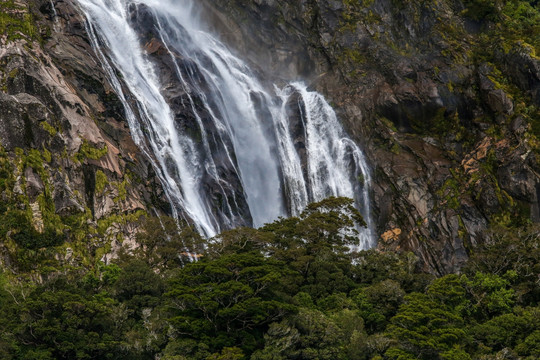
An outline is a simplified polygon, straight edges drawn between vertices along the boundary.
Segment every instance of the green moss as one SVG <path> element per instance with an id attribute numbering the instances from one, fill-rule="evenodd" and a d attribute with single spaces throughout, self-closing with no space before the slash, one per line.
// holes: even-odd
<path id="1" fill-rule="evenodd" d="M 502 51 L 507 54 L 517 47 L 525 46 L 533 57 L 540 52 L 540 8 L 537 6 L 533 6 L 531 1 L 515 0 L 517 1 L 506 1 L 495 6 L 493 1 L 487 0 L 468 0 L 464 2 L 467 8 L 464 14 L 478 20 L 485 25 L 485 33 L 480 34 L 478 43 L 476 47 L 475 53 L 478 58 L 484 61 L 489 61 L 493 60 L 495 52 Z"/>
<path id="2" fill-rule="evenodd" d="M 43 159 L 39 150 L 34 149 L 30 149 L 26 158 L 27 165 L 31 167 L 35 170 L 39 172 L 43 171 L 44 169 L 43 163 Z"/>
<path id="3" fill-rule="evenodd" d="M 398 130 L 395 124 L 391 121 L 385 117 L 378 117 L 378 118 L 384 125 L 392 130 L 392 131 L 397 132 L 398 132 Z"/>
<path id="4" fill-rule="evenodd" d="M 94 223 L 92 212 L 87 208 L 82 212 L 76 212 L 68 216 L 59 216 L 52 195 L 52 187 L 47 163 L 53 156 L 48 150 L 40 151 L 36 149 L 26 150 L 16 148 L 12 154 L 8 154 L 0 145 L 0 194 L 2 198 L 0 205 L 0 250 L 5 258 L 9 259 L 9 269 L 15 273 L 38 270 L 49 266 L 52 273 L 62 272 L 74 262 L 78 266 L 87 269 L 92 268 L 101 257 L 110 250 L 111 238 L 106 230 L 115 224 L 122 226 L 135 221 L 147 213 L 141 211 L 130 214 L 116 214 Z M 28 197 L 24 194 L 20 195 L 13 192 L 18 176 L 21 189 L 26 189 L 26 179 L 22 175 L 29 167 L 39 174 L 45 186 L 44 192 L 37 197 L 39 216 L 44 223 L 38 232 L 34 226 L 36 220 Z M 107 180 L 105 174 L 99 170 L 96 174 L 96 188 L 102 191 Z M 130 175 L 118 184 L 120 197 L 126 198 Z M 59 254 L 65 254 L 67 247 L 72 248 L 73 254 L 69 264 L 57 260 Z M 120 242 L 123 236 L 120 232 L 117 237 Z"/>
<path id="5" fill-rule="evenodd" d="M 108 148 L 106 144 L 102 148 L 98 148 L 91 145 L 89 143 L 86 139 L 84 139 L 78 152 L 74 157 L 76 161 L 80 163 L 87 159 L 98 160 L 108 154 Z"/>
<path id="6" fill-rule="evenodd" d="M 124 180 L 121 182 L 117 182 L 113 184 L 115 184 L 118 191 L 118 195 L 113 199 L 116 202 L 125 201 L 127 197 L 127 193 L 128 177 L 129 177 L 126 173 Z"/>
<path id="7" fill-rule="evenodd" d="M 94 227 L 89 225 L 89 221 L 93 218 L 90 209 L 86 208 L 84 212 L 71 215 L 63 217 L 62 221 L 69 230 L 71 235 L 70 241 L 75 242 L 81 242 L 85 240 L 89 235 L 93 235 L 97 233 L 97 231 Z"/>
<path id="8" fill-rule="evenodd" d="M 63 231 L 66 227 L 63 223 L 61 217 L 56 214 L 55 207 L 52 197 L 48 194 L 42 194 L 38 196 L 38 201 L 42 215 L 45 229 L 50 229 L 48 230 L 55 233 L 59 236 L 61 236 Z"/>
<path id="9" fill-rule="evenodd" d="M 37 40 L 39 39 L 39 33 L 35 25 L 35 22 L 27 7 L 15 3 L 15 0 L 5 0 L 0 3 L 0 36 L 6 36 L 8 42 L 20 39 L 24 39 L 28 41 Z"/>
<path id="10" fill-rule="evenodd" d="M 139 221 L 141 217 L 148 215 L 144 210 L 139 210 L 133 213 L 118 215 L 119 214 L 114 214 L 106 218 L 98 220 L 97 225 L 98 223 L 97 230 L 97 234 L 101 235 L 105 235 L 107 230 L 114 224 L 124 225 L 128 223 L 135 222 Z"/>
<path id="11" fill-rule="evenodd" d="M 20 69 L 16 68 L 12 70 L 11 70 L 8 75 L 9 80 L 10 79 L 14 79 L 17 75 L 19 71 L 19 70 Z"/>
<path id="12" fill-rule="evenodd" d="M 100 195 L 103 194 L 105 187 L 109 184 L 107 176 L 100 170 L 97 170 L 95 174 L 95 190 L 96 194 Z"/>
<path id="13" fill-rule="evenodd" d="M 461 207 L 461 202 L 460 197 L 462 193 L 463 189 L 462 182 L 458 174 L 454 171 L 451 177 L 446 180 L 441 188 L 437 191 L 437 195 L 443 200 L 442 206 L 452 209 L 457 210 Z"/>
<path id="14" fill-rule="evenodd" d="M 68 154 L 67 148 L 65 146 L 64 149 L 63 148 L 61 155 L 60 153 L 60 158 L 63 159 L 68 159 L 69 155 Z"/>
<path id="15" fill-rule="evenodd" d="M 44 149 L 42 153 L 42 156 L 44 160 L 48 163 L 50 163 L 52 160 L 52 155 L 50 151 L 46 149 Z"/>
<path id="16" fill-rule="evenodd" d="M 364 54 L 364 53 L 357 49 L 351 49 L 347 48 L 343 50 L 341 55 L 338 59 L 338 61 L 348 61 L 354 64 L 361 64 L 366 63 L 367 60 Z"/>
<path id="17" fill-rule="evenodd" d="M 107 254 L 111 252 L 112 247 L 110 242 L 108 242 L 104 244 L 104 246 L 97 248 L 95 254 L 95 259 L 100 259 Z"/>
<path id="18" fill-rule="evenodd" d="M 63 231 L 65 227 L 60 218 L 56 213 L 49 183 L 49 174 L 44 165 L 43 159 L 52 156 L 47 150 L 42 153 L 36 149 L 32 149 L 25 153 L 22 149 L 16 148 L 14 158 L 10 158 L 5 151 L 0 150 L 0 182 L 3 198 L 0 215 L 0 223 L 3 229 L 1 235 L 4 241 L 10 236 L 14 242 L 14 247 L 10 253 L 15 263 L 26 268 L 31 268 L 35 263 L 46 259 L 44 251 L 36 254 L 39 258 L 26 254 L 23 259 L 19 256 L 27 249 L 34 250 L 50 247 L 54 247 L 64 242 L 65 238 Z M 34 228 L 34 214 L 27 196 L 23 194 L 15 195 L 12 190 L 15 185 L 14 177 L 23 172 L 26 168 L 31 168 L 38 173 L 45 187 L 45 191 L 36 198 L 39 206 L 39 214 L 44 226 L 38 229 Z M 21 175 L 19 184 L 23 190 L 26 185 L 26 179 Z"/>
<path id="19" fill-rule="evenodd" d="M 355 32 L 359 24 L 377 24 L 382 21 L 381 17 L 370 9 L 374 2 L 374 0 L 366 0 L 362 1 L 354 0 L 343 0 L 343 10 L 340 15 L 340 27 L 338 32 L 342 34 L 348 32 Z"/>
<path id="20" fill-rule="evenodd" d="M 5 199 L 11 199 L 13 195 L 13 189 L 15 181 L 13 165 L 12 160 L 8 158 L 7 154 L 2 146 L 0 144 L 0 193 L 4 199 L 4 200 L 0 202 L 0 213 L 4 212 L 7 208 L 8 204 L 6 203 Z"/>
<path id="21" fill-rule="evenodd" d="M 52 162 L 52 155 L 49 151 L 45 149 L 43 153 L 36 149 L 29 149 L 27 155 L 22 154 L 20 155 L 22 162 L 23 169 L 29 166 L 38 173 L 45 187 L 45 192 L 49 194 L 51 192 L 49 180 L 50 176 L 49 172 L 45 169 L 44 162 Z"/>
<path id="22" fill-rule="evenodd" d="M 46 131 L 53 137 L 57 134 L 58 131 L 51 125 L 46 121 L 42 121 L 40 124 L 42 128 Z"/>
<path id="23" fill-rule="evenodd" d="M 103 236 L 106 234 L 107 229 L 108 229 L 115 223 L 119 223 L 119 224 L 123 222 L 123 219 L 121 215 L 118 215 L 114 214 L 112 215 L 102 219 L 97 220 L 97 234 Z"/>

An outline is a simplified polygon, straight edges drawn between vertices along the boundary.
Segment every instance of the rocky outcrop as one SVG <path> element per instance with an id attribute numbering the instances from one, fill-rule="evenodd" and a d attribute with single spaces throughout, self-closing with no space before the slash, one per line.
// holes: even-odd
<path id="1" fill-rule="evenodd" d="M 441 274 L 459 270 L 476 244 L 483 239 L 486 229 L 495 224 L 510 226 L 538 221 L 540 171 L 537 122 L 540 60 L 534 55 L 534 48 L 522 41 L 493 44 L 484 42 L 481 33 L 492 31 L 488 23 L 466 18 L 467 10 L 460 1 L 443 1 L 435 2 L 378 0 L 358 2 L 318 0 L 286 1 L 275 0 L 219 2 L 205 1 L 214 13 L 210 20 L 228 43 L 242 52 L 277 82 L 284 78 L 304 77 L 332 101 L 349 131 L 362 145 L 371 163 L 374 180 L 373 203 L 380 249 L 396 249 L 415 252 L 423 261 L 426 270 Z"/>
<path id="2" fill-rule="evenodd" d="M 158 209 L 164 202 L 150 164 L 134 143 L 124 118 L 122 105 L 114 93 L 90 44 L 83 19 L 71 1 L 20 1 L 13 16 L 31 16 L 35 25 L 30 35 L 19 31 L 16 39 L 0 38 L 0 140 L 4 157 L 20 170 L 16 184 L 22 184 L 20 193 L 6 189 L 2 195 L 7 204 L 6 214 L 16 208 L 30 211 L 36 230 L 42 233 L 48 226 L 63 230 L 69 242 L 86 239 L 88 248 L 108 246 L 107 242 L 134 237 L 133 228 L 125 226 L 126 232 L 118 232 L 103 244 L 94 237 L 100 232 L 107 233 L 100 226 L 117 226 L 131 214 Z M 77 234 L 83 224 L 88 227 L 83 234 Z M 73 223 L 73 218 L 80 218 L 82 223 Z"/>

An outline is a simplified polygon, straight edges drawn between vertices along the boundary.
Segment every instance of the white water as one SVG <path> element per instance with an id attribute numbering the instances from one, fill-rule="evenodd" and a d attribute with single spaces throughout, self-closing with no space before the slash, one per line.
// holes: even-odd
<path id="1" fill-rule="evenodd" d="M 54 20 L 53 29 L 54 31 L 58 31 L 57 27 L 58 25 L 58 17 L 57 13 L 53 0 L 50 0 L 50 5 L 53 12 L 53 22 Z"/>
<path id="2" fill-rule="evenodd" d="M 213 236 L 221 230 L 244 224 L 259 226 L 283 216 L 299 214 L 309 202 L 318 201 L 332 195 L 353 197 L 367 222 L 371 225 L 368 198 L 370 177 L 362 152 L 345 134 L 332 108 L 319 93 L 308 91 L 304 84 L 295 81 L 282 89 L 265 89 L 244 62 L 231 53 L 227 47 L 203 28 L 194 13 L 191 0 L 78 0 L 88 20 L 87 30 L 120 99 L 124 104 L 130 128 L 137 143 L 152 160 L 171 203 L 181 216 L 188 218 L 207 236 Z M 162 45 L 175 78 L 166 83 L 161 79 L 158 64 L 146 53 L 132 13 L 139 15 L 139 9 L 152 18 L 152 34 Z M 361 233 L 361 248 L 371 246 L 371 229 Z M 115 70 L 121 74 L 122 82 L 117 77 Z M 122 81 L 129 92 L 123 92 Z M 302 132 L 293 134 L 291 129 Z"/>
<path id="3" fill-rule="evenodd" d="M 355 199 L 358 207 L 361 211 L 368 227 L 360 232 L 360 248 L 369 248 L 372 244 L 373 235 L 369 199 L 370 172 L 362 152 L 359 148 L 345 133 L 333 109 L 321 94 L 308 90 L 303 83 L 290 83 L 285 89 L 276 91 L 282 102 L 282 107 L 277 118 L 276 127 L 282 165 L 284 170 L 285 186 L 289 188 L 288 192 L 291 205 L 290 211 L 292 215 L 296 215 L 311 202 L 322 200 L 330 196 L 343 196 Z M 286 130 L 289 120 L 285 107 L 294 94 L 298 95 L 298 105 L 302 114 L 302 119 L 307 155 L 307 170 L 302 174 L 302 165 L 291 138 L 290 132 Z"/>

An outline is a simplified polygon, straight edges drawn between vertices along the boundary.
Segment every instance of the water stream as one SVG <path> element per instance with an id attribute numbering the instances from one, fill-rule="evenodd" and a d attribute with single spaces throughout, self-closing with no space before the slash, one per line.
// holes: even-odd
<path id="1" fill-rule="evenodd" d="M 177 216 L 189 219 L 205 236 L 213 236 L 222 230 L 242 225 L 259 226 L 283 216 L 298 215 L 309 202 L 321 200 L 330 195 L 353 197 L 366 220 L 371 225 L 369 198 L 370 174 L 361 150 L 345 133 L 330 105 L 319 93 L 311 91 L 302 82 L 292 82 L 284 87 L 265 88 L 250 67 L 204 27 L 196 15 L 193 0 L 78 0 L 87 19 L 87 30 L 113 86 L 125 108 L 126 116 L 135 141 L 151 160 Z M 371 226 L 361 232 L 361 248 L 372 246 Z"/>
<path id="2" fill-rule="evenodd" d="M 53 0 L 50 0 L 50 5 L 51 9 L 53 12 L 53 29 L 55 32 L 58 31 L 58 16 Z"/>

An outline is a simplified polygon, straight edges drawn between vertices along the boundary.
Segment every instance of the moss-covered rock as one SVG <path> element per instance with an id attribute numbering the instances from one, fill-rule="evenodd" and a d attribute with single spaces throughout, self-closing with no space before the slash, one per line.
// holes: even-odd
<path id="1" fill-rule="evenodd" d="M 95 67 L 100 62 L 95 56 L 83 26 L 78 27 L 71 24 L 82 24 L 83 19 L 72 3 L 55 2 L 57 17 L 51 17 L 53 3 L 48 1 L 7 0 L 0 2 L 0 266 L 16 274 L 27 273 L 49 267 L 51 274 L 71 266 L 91 268 L 109 253 L 118 251 L 126 239 L 126 249 L 138 247 L 134 237 L 138 231 L 138 219 L 162 197 L 148 161 L 134 144 L 124 119 L 123 110 L 119 109 L 103 71 Z M 54 33 L 44 37 L 45 29 L 54 29 Z"/>

